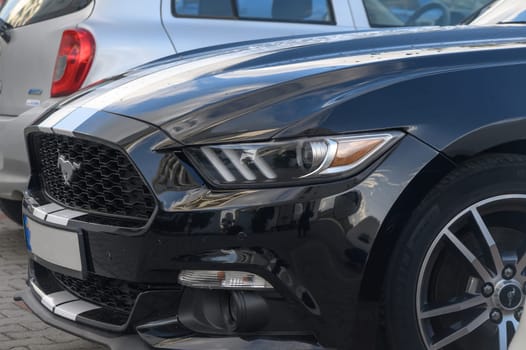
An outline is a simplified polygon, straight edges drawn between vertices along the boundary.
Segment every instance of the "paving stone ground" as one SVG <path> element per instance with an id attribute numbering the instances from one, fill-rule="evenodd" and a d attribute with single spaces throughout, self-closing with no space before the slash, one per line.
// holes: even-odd
<path id="1" fill-rule="evenodd" d="M 22 229 L 9 221 L 0 210 L 0 350 L 105 350 L 106 348 L 83 340 L 46 325 L 29 312 L 22 309 L 13 302 L 13 297 L 16 292 L 26 287 L 25 280 L 27 269 L 27 258 Z"/>

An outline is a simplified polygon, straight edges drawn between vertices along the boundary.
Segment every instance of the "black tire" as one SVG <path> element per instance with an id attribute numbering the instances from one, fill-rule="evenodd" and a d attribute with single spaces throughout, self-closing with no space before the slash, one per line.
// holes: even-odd
<path id="1" fill-rule="evenodd" d="M 2 199 L 0 199 L 0 210 L 10 219 L 14 222 L 20 225 L 22 225 L 22 205 L 21 201 Z"/>
<path id="2" fill-rule="evenodd" d="M 499 251 L 503 247 L 516 251 L 516 265 L 519 270 L 521 254 L 526 250 L 526 229 L 521 231 L 519 227 L 526 228 L 526 197 L 526 156 L 505 154 L 486 156 L 469 161 L 450 174 L 428 194 L 412 215 L 394 251 L 386 279 L 385 300 L 385 312 L 388 341 L 392 350 L 415 350 L 437 348 L 460 350 L 468 349 L 487 350 L 503 349 L 502 341 L 509 342 L 513 334 L 513 329 L 505 336 L 501 327 L 516 326 L 513 316 L 517 310 L 506 310 L 501 314 L 506 317 L 499 323 L 489 317 L 495 308 L 509 307 L 518 308 L 514 301 L 505 306 L 497 298 L 503 291 L 512 282 L 522 286 L 526 277 L 523 269 L 508 281 L 503 279 L 504 270 L 498 271 L 498 267 L 514 264 L 503 254 L 500 263 L 492 249 Z M 496 288 L 492 296 L 486 297 L 486 281 L 475 263 L 469 262 L 462 244 L 483 264 L 483 268 L 492 279 L 491 286 Z M 488 303 L 459 311 L 443 313 L 445 309 L 439 305 L 446 301 L 452 304 L 461 303 L 465 306 L 468 299 Z M 478 324 L 483 321 L 475 330 L 456 340 L 451 341 L 453 332 L 468 325 Z M 496 246 L 489 243 L 487 234 L 495 238 Z M 462 243 L 454 243 L 455 237 Z M 462 295 L 463 284 L 467 287 Z"/>

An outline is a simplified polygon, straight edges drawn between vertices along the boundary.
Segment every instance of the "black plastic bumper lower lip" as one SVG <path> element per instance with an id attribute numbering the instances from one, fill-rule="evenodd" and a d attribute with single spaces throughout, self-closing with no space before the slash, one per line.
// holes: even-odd
<path id="1" fill-rule="evenodd" d="M 40 302 L 29 288 L 28 288 L 16 295 L 15 299 L 21 299 L 36 316 L 46 323 L 67 332 L 91 341 L 108 346 L 111 350 L 127 350 L 131 349 L 138 350 L 143 350 L 152 349 L 148 345 L 144 343 L 138 335 L 126 335 L 111 333 L 81 325 L 50 313 Z"/>
<path id="2" fill-rule="evenodd" d="M 31 311 L 44 322 L 59 329 L 91 341 L 108 346 L 112 350 L 144 350 L 157 348 L 148 345 L 138 334 L 130 334 L 124 335 L 100 330 L 79 324 L 54 315 L 47 310 L 40 302 L 28 287 L 14 298 L 17 300 L 22 300 Z M 149 341 L 155 345 L 160 345 L 161 341 L 163 349 L 181 350 L 216 349 L 240 350 L 259 349 L 274 350 L 282 349 L 309 350 L 322 349 L 321 347 L 307 343 L 292 340 L 288 341 L 283 341 L 283 339 L 258 339 L 254 338 L 250 339 L 243 339 L 236 337 L 206 337 L 197 335 L 191 335 L 186 337 L 177 339 L 156 339 L 150 336 L 145 336 L 145 340 Z"/>

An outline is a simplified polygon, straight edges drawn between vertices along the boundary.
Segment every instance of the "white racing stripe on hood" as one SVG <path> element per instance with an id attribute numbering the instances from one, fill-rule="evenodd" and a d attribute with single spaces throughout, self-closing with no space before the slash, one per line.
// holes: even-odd
<path id="1" fill-rule="evenodd" d="M 152 89 L 162 86 L 169 87 L 192 79 L 197 75 L 204 74 L 211 69 L 207 66 L 223 61 L 232 60 L 236 58 L 240 62 L 244 59 L 237 53 L 233 53 L 229 55 L 221 56 L 222 61 L 215 57 L 211 57 L 204 60 L 194 60 L 188 63 L 178 65 L 168 69 L 164 69 L 148 75 L 140 77 L 111 90 L 104 89 L 92 94 L 92 97 L 82 98 L 58 110 L 38 125 L 40 130 L 49 132 L 51 130 L 56 133 L 71 136 L 75 130 L 97 112 L 112 104 L 125 101 L 128 96 L 136 94 L 142 90 L 146 93 Z"/>
<path id="2" fill-rule="evenodd" d="M 76 109 L 68 114 L 53 126 L 52 129 L 54 133 L 69 136 L 73 136 L 73 132 L 81 125 L 97 112 L 97 110 L 82 107 Z"/>
<path id="3" fill-rule="evenodd" d="M 60 109 L 52 114 L 40 124 L 38 126 L 41 131 L 50 131 L 52 127 L 63 119 L 75 110 L 76 110 L 76 107 L 72 107 L 68 106 L 69 107 L 64 107 Z"/>
<path id="4" fill-rule="evenodd" d="M 72 136 L 74 131 L 82 124 L 89 119 L 89 118 L 98 111 L 79 107 L 71 106 L 67 106 L 58 110 L 52 114 L 40 124 L 38 126 L 39 130 L 45 132 L 52 132 L 65 135 Z"/>
<path id="5" fill-rule="evenodd" d="M 162 88 L 167 88 L 193 79 L 199 76 L 210 72 L 210 65 L 214 65 L 226 61 L 231 61 L 232 64 L 239 63 L 245 60 L 247 56 L 241 56 L 237 53 L 224 56 L 207 58 L 202 60 L 196 60 L 185 64 L 179 65 L 144 76 L 99 95 L 95 95 L 94 98 L 83 104 L 83 107 L 94 109 L 101 110 L 115 103 L 124 103 L 129 96 L 136 96 L 142 92 L 146 94 L 154 90 Z"/>

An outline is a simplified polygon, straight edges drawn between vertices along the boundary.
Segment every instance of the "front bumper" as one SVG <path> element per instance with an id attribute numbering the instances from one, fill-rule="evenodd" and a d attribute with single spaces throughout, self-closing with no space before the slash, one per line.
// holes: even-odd
<path id="1" fill-rule="evenodd" d="M 358 177 L 333 183 L 275 189 L 215 191 L 204 185 L 184 190 L 175 190 L 158 185 L 158 174 L 164 174 L 165 158 L 151 149 L 166 142 L 163 134 L 150 126 L 135 120 L 113 115 L 95 116 L 95 120 L 74 131 L 74 136 L 114 144 L 127 153 L 156 198 L 157 206 L 151 218 L 128 225 L 122 220 L 109 220 L 98 214 L 72 211 L 53 203 L 38 186 L 38 174 L 34 174 L 24 202 L 24 215 L 41 225 L 75 232 L 81 237 L 83 266 L 81 273 L 74 273 L 34 256 L 29 280 L 33 299 L 26 295 L 27 303 L 37 314 L 49 314 L 45 321 L 79 335 L 113 346 L 112 338 L 140 339 L 129 335 L 139 335 L 143 343 L 157 348 L 180 349 L 214 348 L 223 349 L 251 348 L 258 345 L 265 349 L 290 345 L 295 349 L 311 348 L 319 343 L 326 347 L 368 349 L 375 341 L 368 336 L 375 333 L 375 314 L 363 313 L 364 303 L 360 296 L 360 288 L 369 255 L 384 219 L 409 182 L 437 153 L 408 135 L 387 155 Z M 242 292 L 263 302 L 267 321 L 252 327 L 228 324 L 223 316 L 233 292 L 184 288 L 177 283 L 180 270 L 224 270 L 245 271 L 260 275 L 274 286 L 271 292 Z M 308 225 L 298 225 L 304 208 L 313 208 Z M 67 315 L 71 322 L 57 323 L 57 315 Z M 247 318 L 250 323 L 263 314 L 249 312 Z M 69 303 L 82 304 L 82 309 L 71 308 Z M 36 297 L 45 307 L 34 307 Z M 55 209 L 46 212 L 50 202 Z"/>

